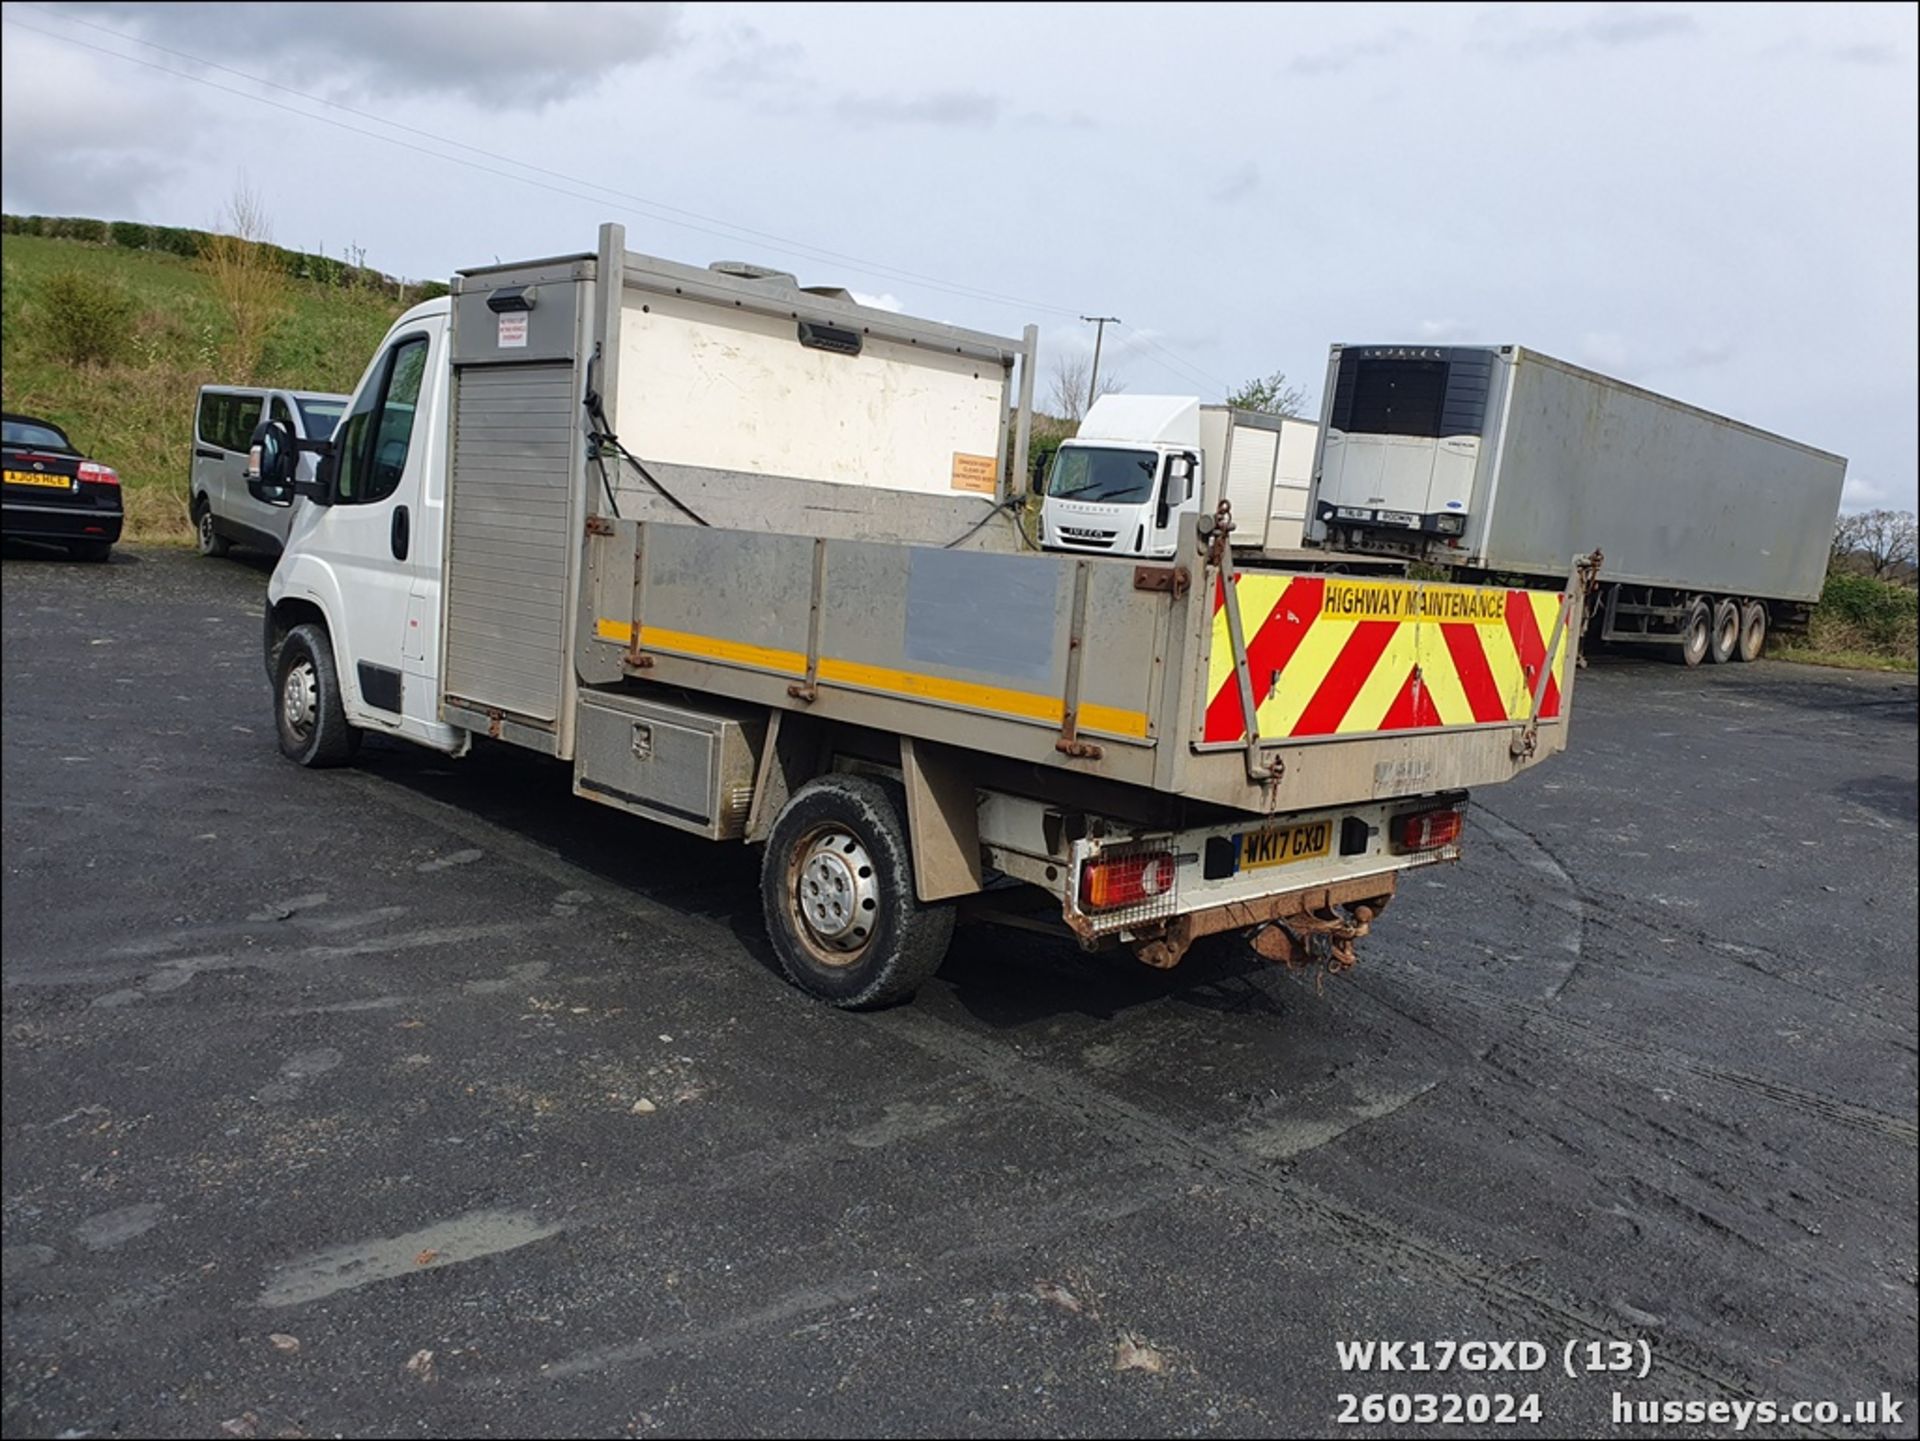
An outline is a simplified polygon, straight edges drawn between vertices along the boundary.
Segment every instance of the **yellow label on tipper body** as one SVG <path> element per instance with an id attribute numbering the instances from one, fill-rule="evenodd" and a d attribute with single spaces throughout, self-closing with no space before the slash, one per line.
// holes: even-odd
<path id="1" fill-rule="evenodd" d="M 998 477 L 998 463 L 994 456 L 968 454 L 955 452 L 952 459 L 951 490 L 990 495 L 996 494 Z"/>
<path id="2" fill-rule="evenodd" d="M 1328 579 L 1320 615 L 1343 620 L 1481 624 L 1504 625 L 1508 592 L 1469 587 Z"/>

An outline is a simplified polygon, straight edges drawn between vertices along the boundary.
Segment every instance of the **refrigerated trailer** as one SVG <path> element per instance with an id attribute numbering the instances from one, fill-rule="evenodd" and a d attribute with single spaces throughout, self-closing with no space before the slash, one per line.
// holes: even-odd
<path id="1" fill-rule="evenodd" d="M 1565 746 L 1574 675 L 1564 662 L 1582 594 L 1573 576 L 1561 594 L 1238 570 L 1224 530 L 1190 514 L 1164 562 L 1042 553 L 1028 547 L 1004 507 L 1030 425 L 1034 330 L 1015 340 L 864 308 L 775 274 L 707 271 L 632 254 L 611 225 L 594 253 L 459 272 L 449 295 L 403 314 L 365 372 L 345 418 L 308 481 L 284 427 L 258 431 L 256 494 L 277 504 L 306 495 L 268 589 L 264 642 L 282 752 L 309 767 L 346 763 L 365 733 L 395 735 L 455 756 L 488 739 L 568 761 L 576 795 L 712 841 L 762 845 L 761 898 L 771 943 L 793 981 L 836 1005 L 898 1001 L 933 972 L 959 916 L 1041 928 L 1168 967 L 1200 936 L 1245 932 L 1270 959 L 1343 966 L 1408 869 L 1457 857 L 1466 792 L 1508 779 Z"/>
<path id="2" fill-rule="evenodd" d="M 1493 575 L 1552 579 L 1564 571 L 1565 550 L 1596 547 L 1605 555 L 1590 634 L 1601 640 L 1668 646 L 1686 664 L 1758 657 L 1770 628 L 1795 618 L 1820 594 L 1847 466 L 1843 458 L 1518 346 L 1334 345 L 1330 355 L 1306 543 L 1350 555 L 1385 555 L 1442 565 L 1468 580 Z"/>

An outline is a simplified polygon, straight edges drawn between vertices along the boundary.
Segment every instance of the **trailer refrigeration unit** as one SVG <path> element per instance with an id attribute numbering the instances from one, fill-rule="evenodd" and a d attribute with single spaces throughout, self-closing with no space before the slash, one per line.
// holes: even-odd
<path id="1" fill-rule="evenodd" d="M 1589 634 L 1598 640 L 1663 645 L 1686 664 L 1757 659 L 1772 627 L 1799 620 L 1821 591 L 1845 474 L 1845 459 L 1517 346 L 1335 345 L 1331 352 L 1309 507 L 1307 544 L 1353 555 L 1385 555 L 1448 566 L 1464 580 L 1494 575 L 1546 579 L 1562 575 L 1569 550 L 1597 547 L 1604 555 Z"/>
<path id="2" fill-rule="evenodd" d="M 298 478 L 290 436 L 271 423 L 256 433 L 256 495 L 280 504 L 307 495 L 269 585 L 264 638 L 282 752 L 310 767 L 345 763 L 369 730 L 458 755 L 483 736 L 569 761 L 576 795 L 707 839 L 763 845 L 762 904 L 772 945 L 795 983 L 839 1006 L 903 999 L 938 966 L 957 916 L 1050 928 L 1090 948 L 1122 945 L 1151 965 L 1172 966 L 1198 936 L 1245 931 L 1270 959 L 1343 965 L 1407 869 L 1457 857 L 1466 791 L 1503 781 L 1565 746 L 1572 687 L 1565 635 L 1580 623 L 1580 585 L 1558 594 L 1239 570 L 1208 518 L 1188 515 L 1165 562 L 1038 553 L 1005 514 L 1009 475 L 1024 475 L 1035 344 L 872 310 L 768 272 L 703 270 L 627 253 L 620 228 L 604 227 L 597 253 L 462 271 L 450 294 L 398 319 L 353 396 L 312 480 Z"/>

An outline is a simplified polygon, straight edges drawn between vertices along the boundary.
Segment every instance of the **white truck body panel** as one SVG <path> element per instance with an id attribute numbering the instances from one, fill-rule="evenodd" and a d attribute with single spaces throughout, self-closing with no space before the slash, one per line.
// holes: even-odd
<path id="1" fill-rule="evenodd" d="M 1232 425 L 1229 417 L 1229 444 L 1219 456 L 1207 455 L 1207 473 L 1223 477 L 1223 491 L 1231 506 L 1235 527 L 1230 540 L 1236 547 L 1257 549 L 1265 547 L 1279 444 L 1279 433 L 1267 429 Z"/>
<path id="2" fill-rule="evenodd" d="M 1270 502 L 1265 547 L 1270 550 L 1295 550 L 1302 545 L 1306 515 L 1319 427 L 1315 422 L 1286 416 L 1279 434 L 1279 449 Z"/>
<path id="3" fill-rule="evenodd" d="M 1088 410 L 1076 435 L 1077 440 L 1194 448 L 1201 443 L 1199 399 L 1183 396 L 1120 394 L 1101 395 Z"/>
<path id="4" fill-rule="evenodd" d="M 794 321 L 708 300 L 633 292 L 625 297 L 620 332 L 621 372 L 646 381 L 620 388 L 612 421 L 624 444 L 650 462 L 943 495 L 959 492 L 994 495 L 1007 405 L 1004 373 L 965 356 L 941 353 L 929 347 L 866 337 L 857 357 L 796 345 Z M 847 326 L 858 330 L 860 314 L 849 304 Z"/>

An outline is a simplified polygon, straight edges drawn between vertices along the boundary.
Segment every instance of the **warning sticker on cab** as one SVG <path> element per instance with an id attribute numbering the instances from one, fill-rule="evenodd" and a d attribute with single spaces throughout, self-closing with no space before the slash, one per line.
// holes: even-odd
<path id="1" fill-rule="evenodd" d="M 1507 591 L 1451 586 L 1339 580 L 1329 578 L 1325 585 L 1321 615 L 1345 620 L 1447 623 L 1505 624 Z"/>

